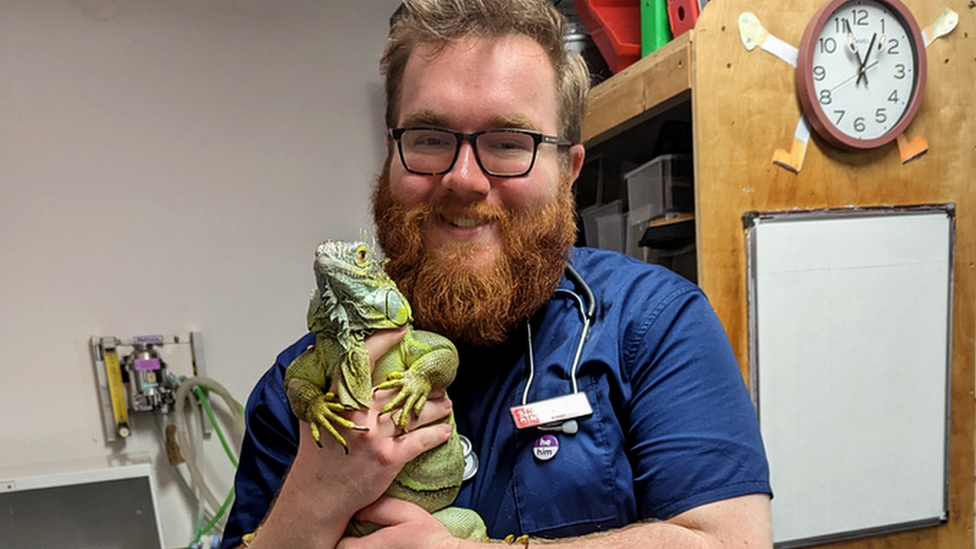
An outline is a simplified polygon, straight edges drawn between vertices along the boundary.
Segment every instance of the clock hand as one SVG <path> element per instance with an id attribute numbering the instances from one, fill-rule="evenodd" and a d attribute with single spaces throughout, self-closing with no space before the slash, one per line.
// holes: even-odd
<path id="1" fill-rule="evenodd" d="M 856 38 L 853 33 L 851 29 L 848 21 L 844 18 L 844 24 L 847 30 L 847 37 L 848 45 L 852 52 L 858 55 L 858 62 L 860 65 L 860 58 L 858 54 L 858 51 L 856 42 Z"/>
<path id="2" fill-rule="evenodd" d="M 848 83 L 856 77 L 860 76 L 857 74 L 851 76 L 837 84 L 833 87 L 828 90 L 832 93 L 837 89 Z M 879 60 L 875 60 L 875 61 L 865 67 L 864 67 L 863 71 L 866 72 L 879 64 Z"/>
<path id="3" fill-rule="evenodd" d="M 856 74 L 857 78 L 856 84 L 858 84 L 863 76 L 866 86 L 868 83 L 865 73 L 864 75 L 865 66 L 868 60 L 868 56 L 873 47 L 875 37 L 873 37 L 870 45 L 866 52 L 863 61 L 861 57 L 858 49 L 856 37 L 853 32 L 848 21 L 844 18 L 843 22 L 847 32 L 847 36 L 848 46 L 855 55 L 858 66 Z M 835 89 L 849 81 L 851 79 L 848 79 L 843 82 L 834 88 Z"/>
<path id="4" fill-rule="evenodd" d="M 833 92 L 844 85 L 848 83 L 856 77 L 860 75 L 856 74 L 851 76 L 829 89 L 831 93 Z"/>
<path id="5" fill-rule="evenodd" d="M 846 36 L 849 49 L 855 54 L 858 67 L 858 75 L 860 74 L 860 70 L 863 65 L 858 49 L 855 35 L 852 31 L 849 23 L 845 18 L 843 22 L 846 29 Z"/>
<path id="6" fill-rule="evenodd" d="M 863 60 L 861 62 L 857 72 L 858 72 L 857 79 L 855 83 L 857 85 L 863 76 L 866 85 L 868 85 L 865 70 L 865 66 L 869 58 L 874 45 L 877 38 L 877 33 L 873 33 L 871 41 Z"/>
<path id="7" fill-rule="evenodd" d="M 857 78 L 858 84 L 860 80 L 862 75 L 862 68 L 864 64 L 860 56 L 858 51 L 855 50 L 855 53 L 857 60 L 858 67 L 855 75 Z M 866 53 L 865 59 L 868 57 Z"/>

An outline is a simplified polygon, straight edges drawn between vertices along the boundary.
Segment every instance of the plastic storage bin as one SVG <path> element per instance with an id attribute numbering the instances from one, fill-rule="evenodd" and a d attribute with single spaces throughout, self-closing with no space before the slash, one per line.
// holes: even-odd
<path id="1" fill-rule="evenodd" d="M 595 219 L 598 229 L 598 234 L 597 247 L 602 249 L 615 251 L 625 253 L 627 241 L 626 230 L 626 213 L 602 215 Z"/>
<path id="2" fill-rule="evenodd" d="M 676 37 L 691 29 L 695 26 L 699 13 L 700 0 L 668 0 L 668 13 L 672 34 Z"/>
<path id="3" fill-rule="evenodd" d="M 583 227 L 586 245 L 591 247 L 623 251 L 623 238 L 621 234 L 624 228 L 624 209 L 622 200 L 617 200 L 606 204 L 591 206 L 580 210 L 580 215 L 583 221 Z"/>
<path id="4" fill-rule="evenodd" d="M 648 262 L 648 258 L 647 249 L 640 246 L 640 241 L 646 229 L 647 224 L 646 220 L 641 219 L 628 212 L 627 217 L 626 238 L 624 252 L 625 254 L 643 261 Z"/>
<path id="5" fill-rule="evenodd" d="M 604 155 L 598 153 L 591 158 L 588 156 L 583 166 L 575 185 L 576 198 L 577 204 L 581 209 L 594 205 L 609 204 L 615 201 L 625 199 L 626 193 L 624 175 L 639 166 L 639 164 Z"/>
<path id="6" fill-rule="evenodd" d="M 641 55 L 646 56 L 664 45 L 672 39 L 667 4 L 667 0 L 641 0 L 640 10 L 641 14 Z"/>
<path id="7" fill-rule="evenodd" d="M 574 0 L 574 6 L 582 22 L 589 32 L 611 71 L 615 74 L 641 58 L 641 25 L 640 0 Z"/>
<path id="8" fill-rule="evenodd" d="M 660 155 L 659 156 L 624 175 L 627 188 L 629 211 L 628 225 L 643 223 L 669 212 L 694 212 L 693 171 L 691 155 Z"/>

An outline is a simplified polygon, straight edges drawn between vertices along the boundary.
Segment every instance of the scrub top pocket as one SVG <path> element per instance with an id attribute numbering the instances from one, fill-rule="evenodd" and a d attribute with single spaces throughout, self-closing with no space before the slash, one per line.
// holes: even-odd
<path id="1" fill-rule="evenodd" d="M 578 420 L 579 431 L 572 435 L 558 432 L 548 432 L 530 428 L 518 433 L 520 446 L 514 466 L 512 488 L 521 532 L 547 537 L 575 536 L 578 526 L 587 531 L 625 526 L 633 515 L 626 510 L 635 506 L 632 494 L 632 474 L 629 464 L 621 451 L 623 447 L 622 433 L 608 400 L 606 381 L 580 380 L 580 391 L 585 392 L 593 409 L 593 415 Z M 554 456 L 547 460 L 535 457 L 532 446 L 547 433 L 556 439 L 558 446 Z M 542 398 L 549 398 L 563 395 L 553 394 Z"/>

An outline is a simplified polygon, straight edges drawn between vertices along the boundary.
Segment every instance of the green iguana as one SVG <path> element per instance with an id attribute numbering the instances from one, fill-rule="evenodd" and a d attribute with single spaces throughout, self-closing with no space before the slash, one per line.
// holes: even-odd
<path id="1" fill-rule="evenodd" d="M 318 245 L 314 267 L 317 283 L 311 297 L 307 318 L 309 330 L 317 335 L 315 345 L 289 364 L 284 379 L 287 397 L 296 416 L 310 424 L 313 436 L 321 447 L 319 427 L 325 429 L 348 451 L 347 443 L 337 427 L 364 430 L 340 414 L 344 410 L 369 408 L 373 389 L 400 389 L 395 398 L 381 409 L 383 413 L 394 412 L 393 421 L 404 431 L 410 416 L 419 414 L 431 390 L 445 389 L 454 379 L 458 363 L 457 351 L 449 340 L 437 334 L 413 329 L 411 307 L 366 243 L 328 242 Z M 415 503 L 432 513 L 457 537 L 481 541 L 487 539 L 485 524 L 475 511 L 450 506 L 460 489 L 464 464 L 463 451 L 455 428 L 448 441 L 407 463 L 387 490 L 386 495 Z M 372 372 L 364 339 L 375 330 L 400 328 L 407 325 L 407 331 L 401 342 L 378 359 Z M 375 524 L 352 522 L 346 534 L 363 536 L 379 527 Z M 446 420 L 454 427 L 453 412 Z M 328 391 L 334 381 L 337 388 L 335 393 Z"/>

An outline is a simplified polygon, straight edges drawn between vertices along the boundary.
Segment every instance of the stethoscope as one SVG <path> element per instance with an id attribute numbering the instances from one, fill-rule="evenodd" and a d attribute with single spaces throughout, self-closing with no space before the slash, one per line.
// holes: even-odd
<path id="1" fill-rule="evenodd" d="M 562 295 L 567 296 L 575 301 L 583 324 L 572 365 L 570 369 L 571 392 L 568 396 L 577 395 L 577 403 L 565 413 L 575 417 L 556 418 L 564 421 L 545 421 L 533 426 L 544 431 L 556 431 L 574 435 L 578 429 L 577 418 L 589 414 L 582 413 L 580 397 L 585 398 L 585 393 L 579 393 L 577 381 L 577 372 L 584 344 L 596 315 L 596 300 L 590 288 L 580 275 L 571 265 L 567 265 L 565 271 L 566 276 L 575 286 L 579 293 L 565 288 L 556 289 L 556 295 Z M 529 405 L 528 396 L 534 377 L 534 354 L 533 350 L 531 325 L 528 319 L 525 323 L 527 339 L 527 348 L 526 357 L 528 372 L 526 384 L 522 397 L 522 408 Z M 570 401 L 565 396 L 547 400 L 555 400 L 565 403 Z M 588 400 L 584 408 L 591 413 Z"/>
<path id="2" fill-rule="evenodd" d="M 585 393 L 578 390 L 577 373 L 585 341 L 596 318 L 597 308 L 596 300 L 589 286 L 572 266 L 566 265 L 565 276 L 575 286 L 576 291 L 558 287 L 554 295 L 566 296 L 574 301 L 581 317 L 582 327 L 570 371 L 571 392 L 566 395 L 530 403 L 528 397 L 534 378 L 534 356 L 531 325 L 528 319 L 525 323 L 527 340 L 526 361 L 528 372 L 520 406 L 513 406 L 510 410 L 517 429 L 535 428 L 546 433 L 533 444 L 533 454 L 540 462 L 552 459 L 558 451 L 558 441 L 552 433 L 575 434 L 578 430 L 578 420 L 592 414 L 592 408 Z M 461 435 L 461 442 L 465 460 L 463 480 L 471 479 L 478 470 L 478 459 L 469 440 Z"/>

